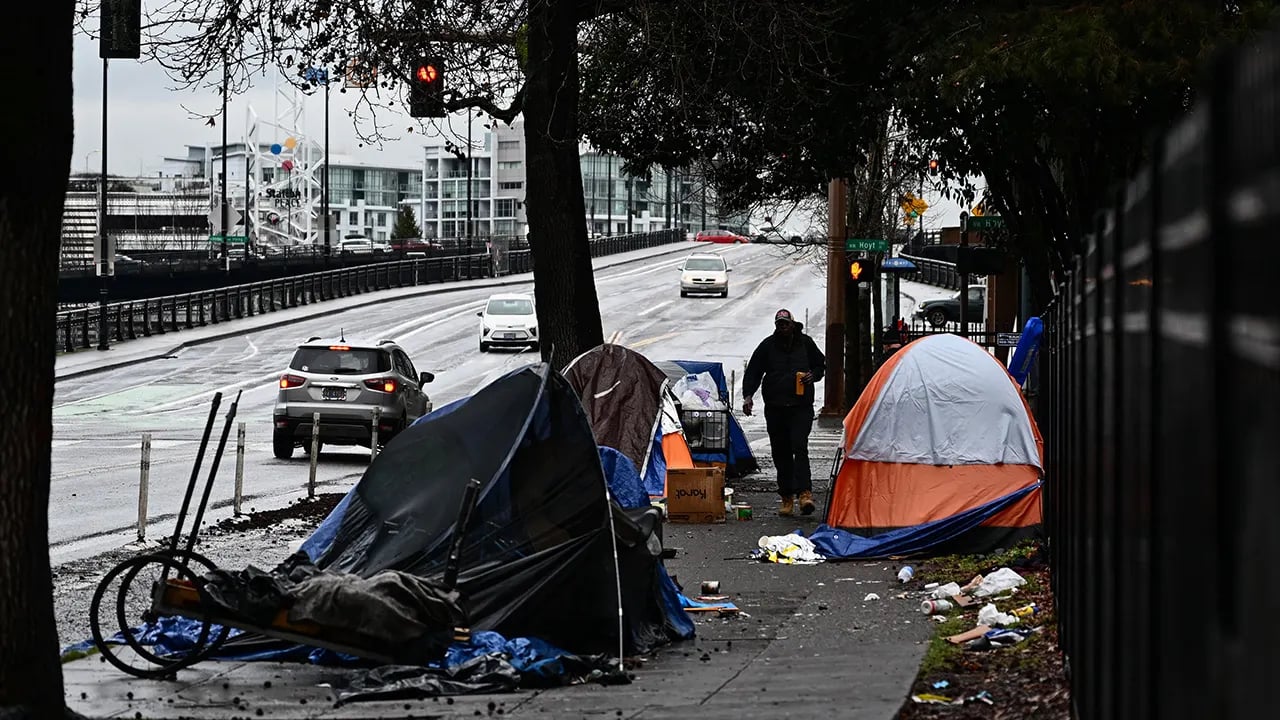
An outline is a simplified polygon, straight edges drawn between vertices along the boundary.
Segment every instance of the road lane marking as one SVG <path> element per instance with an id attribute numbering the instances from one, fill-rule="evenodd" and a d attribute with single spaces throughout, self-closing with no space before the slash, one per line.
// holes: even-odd
<path id="1" fill-rule="evenodd" d="M 672 303 L 671 299 L 651 307 L 638 313 L 639 316 L 647 315 L 652 312 L 671 304 Z"/>

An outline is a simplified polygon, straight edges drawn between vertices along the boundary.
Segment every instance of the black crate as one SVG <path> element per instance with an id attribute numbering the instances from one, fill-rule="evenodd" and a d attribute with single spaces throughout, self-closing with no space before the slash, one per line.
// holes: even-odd
<path id="1" fill-rule="evenodd" d="M 729 445 L 729 410 L 691 409 L 681 408 L 680 413 L 680 420 L 684 430 L 687 442 L 691 450 L 710 452 L 727 452 Z"/>

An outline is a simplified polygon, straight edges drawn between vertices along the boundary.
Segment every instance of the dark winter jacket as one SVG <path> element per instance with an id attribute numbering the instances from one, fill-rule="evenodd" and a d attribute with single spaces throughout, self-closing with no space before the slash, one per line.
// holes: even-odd
<path id="1" fill-rule="evenodd" d="M 823 378 L 825 370 L 825 358 L 813 339 L 801 332 L 802 325 L 798 322 L 789 346 L 784 345 L 782 338 L 775 334 L 763 340 L 753 353 L 745 371 L 743 381 L 743 398 L 749 398 L 760 388 L 765 406 L 812 406 L 814 402 L 814 389 L 812 384 L 807 385 L 803 395 L 796 395 L 796 372 L 811 372 L 815 382 Z"/>

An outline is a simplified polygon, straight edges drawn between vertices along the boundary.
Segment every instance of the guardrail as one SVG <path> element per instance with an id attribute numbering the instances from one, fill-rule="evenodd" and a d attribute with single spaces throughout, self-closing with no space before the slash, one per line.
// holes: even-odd
<path id="1" fill-rule="evenodd" d="M 1047 314 L 1039 414 L 1046 441 L 1044 515 L 1060 643 L 1069 663 L 1075 718 L 1235 718 L 1267 715 L 1265 693 L 1280 655 L 1275 609 L 1278 583 L 1269 562 L 1280 550 L 1275 514 L 1280 458 L 1280 305 L 1272 301 L 1275 270 L 1280 256 L 1273 229 L 1280 213 L 1280 146 L 1275 139 L 1280 117 L 1280 37 L 1275 36 L 1214 64 L 1211 85 L 1189 116 L 1151 145 L 1151 163 L 1113 193 L 1112 209 L 1099 216 Z"/>
<path id="2" fill-rule="evenodd" d="M 904 279 L 945 288 L 958 290 L 960 286 L 960 279 L 955 264 L 939 260 L 911 255 L 903 254 L 898 257 L 909 260 L 917 266 L 917 271 L 903 274 Z"/>
<path id="3" fill-rule="evenodd" d="M 106 306 L 106 330 L 109 343 L 169 333 L 380 290 L 497 276 L 495 258 L 488 253 L 394 261 L 312 273 L 221 288 L 140 300 L 111 303 Z M 99 306 L 57 312 L 58 348 L 67 353 L 98 346 L 101 321 Z M 589 242 L 592 258 L 679 242 L 683 239 L 679 229 L 610 237 Z M 532 271 L 530 249 L 508 251 L 503 275 Z"/>

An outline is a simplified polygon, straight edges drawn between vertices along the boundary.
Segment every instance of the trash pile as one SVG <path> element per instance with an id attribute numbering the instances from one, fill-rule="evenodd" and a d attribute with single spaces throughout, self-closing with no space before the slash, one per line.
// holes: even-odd
<path id="1" fill-rule="evenodd" d="M 1018 646 L 1043 629 L 1034 622 L 1040 610 L 1036 603 L 1019 602 L 1017 594 L 1026 581 L 1021 575 L 1006 566 L 986 575 L 976 575 L 963 585 L 958 582 L 928 582 L 922 590 L 904 592 L 897 597 L 919 600 L 921 613 L 940 623 L 958 615 L 977 609 L 973 628 L 944 638 L 947 642 L 973 652 L 988 651 Z M 951 698 L 936 692 L 912 695 L 911 700 L 917 703 L 959 705 L 974 703 L 993 704 L 991 694 L 984 692 Z M 898 572 L 898 580 L 904 584 L 914 578 L 913 568 L 905 567 Z M 944 680 L 934 684 L 934 689 L 945 689 L 949 684 Z"/>
<path id="2" fill-rule="evenodd" d="M 721 399 L 719 387 L 709 371 L 693 374 L 687 374 L 679 380 L 673 383 L 672 389 L 682 407 L 686 409 L 698 409 L 723 410 L 727 407 L 725 402 Z"/>
<path id="3" fill-rule="evenodd" d="M 782 536 L 764 536 L 760 537 L 757 548 L 751 551 L 751 557 L 759 561 L 786 564 L 817 564 L 825 561 L 825 557 L 818 553 L 812 541 L 796 533 Z"/>

